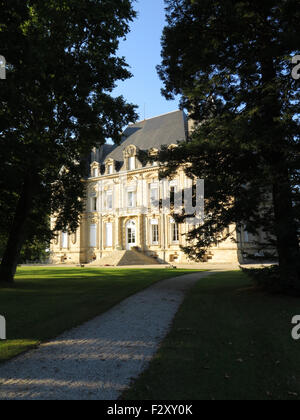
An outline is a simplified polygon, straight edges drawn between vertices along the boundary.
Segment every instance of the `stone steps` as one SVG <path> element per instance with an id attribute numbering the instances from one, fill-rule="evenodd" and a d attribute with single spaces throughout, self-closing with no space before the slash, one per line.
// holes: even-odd
<path id="1" fill-rule="evenodd" d="M 133 250 L 129 251 L 113 251 L 108 255 L 104 257 L 89 264 L 89 266 L 124 266 L 145 265 L 160 265 L 155 259 L 148 256 L 140 252 Z"/>

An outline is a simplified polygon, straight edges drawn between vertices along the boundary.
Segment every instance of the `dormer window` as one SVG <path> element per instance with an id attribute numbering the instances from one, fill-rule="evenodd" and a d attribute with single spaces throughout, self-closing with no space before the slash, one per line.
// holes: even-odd
<path id="1" fill-rule="evenodd" d="M 106 170 L 106 174 L 108 175 L 112 175 L 114 172 L 114 160 L 112 159 L 108 159 L 105 163 Z"/>
<path id="2" fill-rule="evenodd" d="M 154 161 L 153 158 L 158 156 L 159 150 L 155 148 L 151 148 L 148 153 L 148 154 L 152 161 L 152 166 L 158 166 L 158 165 L 157 161 Z"/>
<path id="3" fill-rule="evenodd" d="M 138 151 L 136 147 L 137 146 L 131 145 L 124 150 L 123 154 L 126 170 L 131 171 L 135 170 L 137 167 L 137 155 Z"/>
<path id="4" fill-rule="evenodd" d="M 136 159 L 134 155 L 133 157 L 129 157 L 128 164 L 128 170 L 131 171 L 136 169 Z"/>
<path id="5" fill-rule="evenodd" d="M 95 178 L 99 176 L 99 163 L 97 162 L 93 162 L 91 165 L 91 177 Z"/>

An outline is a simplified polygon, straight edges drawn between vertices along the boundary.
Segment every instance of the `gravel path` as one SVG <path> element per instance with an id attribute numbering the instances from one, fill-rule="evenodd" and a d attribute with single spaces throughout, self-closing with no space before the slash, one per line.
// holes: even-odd
<path id="1" fill-rule="evenodd" d="M 178 309 L 184 298 L 185 293 L 193 286 L 198 279 L 205 277 L 210 273 L 194 273 L 187 275 L 164 280 L 137 294 L 125 300 L 107 312 L 79 327 L 66 332 L 54 340 L 42 345 L 37 349 L 28 352 L 0 366 L 0 400 L 6 400 L 10 399 L 43 400 L 116 400 L 129 385 L 132 379 L 137 377 L 145 368 L 157 350 L 160 343 L 165 336 Z"/>

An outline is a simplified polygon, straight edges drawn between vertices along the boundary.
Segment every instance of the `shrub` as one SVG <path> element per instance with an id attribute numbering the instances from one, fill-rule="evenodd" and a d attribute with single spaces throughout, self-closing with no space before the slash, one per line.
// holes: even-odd
<path id="1" fill-rule="evenodd" d="M 280 270 L 278 265 L 273 265 L 273 266 L 256 269 L 250 269 L 242 268 L 243 272 L 245 272 L 254 282 L 257 287 L 261 289 L 273 292 L 282 292 L 282 286 L 280 276 Z"/>

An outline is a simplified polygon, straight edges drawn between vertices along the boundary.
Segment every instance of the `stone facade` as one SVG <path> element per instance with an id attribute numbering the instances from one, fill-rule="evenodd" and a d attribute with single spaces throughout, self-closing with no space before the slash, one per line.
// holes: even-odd
<path id="1" fill-rule="evenodd" d="M 155 154 L 166 140 L 166 129 L 174 130 L 173 136 L 169 136 L 166 145 L 170 147 L 176 147 L 177 140 L 182 140 L 182 133 L 187 134 L 187 122 L 181 112 L 177 112 L 139 123 L 129 127 L 129 131 L 122 143 L 105 156 L 102 151 L 94 151 L 90 164 L 90 178 L 86 179 L 87 193 L 86 211 L 82 216 L 80 226 L 76 232 L 70 235 L 61 231 L 51 245 L 52 262 L 56 264 L 84 264 L 91 263 L 101 265 L 101 261 L 113 261 L 116 252 L 134 249 L 145 255 L 155 258 L 158 263 L 185 264 L 191 262 L 180 248 L 187 245 L 185 234 L 194 226 L 187 224 L 176 224 L 170 212 L 161 209 L 163 196 L 179 193 L 184 189 L 191 187 L 192 182 L 181 169 L 172 180 L 167 182 L 159 182 L 159 167 L 155 164 L 142 162 L 141 153 L 151 155 Z M 242 261 L 245 252 L 255 252 L 254 241 L 245 231 L 236 237 L 234 226 L 229 228 L 236 243 L 229 239 L 213 248 L 207 256 L 208 261 L 224 263 Z M 162 139 L 147 150 L 144 145 L 147 141 L 147 136 L 158 138 L 161 131 Z M 177 124 L 177 129 L 171 128 Z"/>

